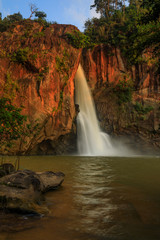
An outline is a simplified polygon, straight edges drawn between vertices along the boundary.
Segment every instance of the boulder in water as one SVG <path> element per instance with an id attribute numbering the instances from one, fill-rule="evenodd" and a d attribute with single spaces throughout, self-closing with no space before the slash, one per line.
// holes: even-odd
<path id="1" fill-rule="evenodd" d="M 64 173 L 55 173 L 51 171 L 47 172 L 39 173 L 34 172 L 30 170 L 24 170 L 22 171 L 18 171 L 5 176 L 0 178 L 0 208 L 14 212 L 28 213 L 43 214 L 48 212 L 47 208 L 44 204 L 44 197 L 43 193 L 56 188 L 60 186 L 64 179 Z"/>
<path id="2" fill-rule="evenodd" d="M 64 180 L 64 174 L 61 172 L 59 172 L 55 173 L 51 171 L 46 171 L 48 172 L 37 173 L 38 178 L 39 177 L 41 183 L 42 181 L 43 185 L 41 185 L 41 192 L 43 192 L 43 193 L 48 191 L 56 189 L 61 185 Z"/>

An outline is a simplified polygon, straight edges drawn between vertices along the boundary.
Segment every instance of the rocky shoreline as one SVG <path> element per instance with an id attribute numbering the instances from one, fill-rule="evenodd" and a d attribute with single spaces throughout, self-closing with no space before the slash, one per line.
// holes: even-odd
<path id="1" fill-rule="evenodd" d="M 35 214 L 40 215 L 49 213 L 49 211 L 45 204 L 45 198 L 44 193 L 48 191 L 56 189 L 61 186 L 61 185 L 64 180 L 64 173 L 60 172 L 55 173 L 51 171 L 41 172 L 34 172 L 30 170 L 21 170 L 15 171 L 13 164 L 7 163 L 0 165 L 0 210 L 7 211 L 16 213 L 29 214 Z"/>

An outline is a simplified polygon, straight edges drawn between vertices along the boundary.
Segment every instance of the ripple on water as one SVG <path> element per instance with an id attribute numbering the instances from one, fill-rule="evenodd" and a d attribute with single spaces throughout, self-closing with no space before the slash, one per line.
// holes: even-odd
<path id="1" fill-rule="evenodd" d="M 46 199 L 47 203 L 51 211 L 50 217 L 39 219 L 23 219 L 15 220 L 15 218 L 10 218 L 13 228 L 18 220 L 16 232 L 13 236 L 10 232 L 4 240 L 27 240 L 31 238 L 35 240 L 45 240 L 43 239 L 53 240 L 53 238 L 57 240 L 124 240 L 156 240 L 160 239 L 160 195 L 159 190 L 160 180 L 159 176 L 160 168 L 160 159 L 136 158 L 114 158 L 64 157 L 31 157 L 31 161 L 28 160 L 21 163 L 25 169 L 33 167 L 33 170 L 42 171 L 43 169 L 57 171 L 63 171 L 66 175 L 65 180 L 61 188 L 57 191 L 47 194 Z M 7 220 L 0 218 L 0 223 L 3 223 L 3 226 L 7 225 Z M 20 226 L 26 226 L 25 232 Z"/>

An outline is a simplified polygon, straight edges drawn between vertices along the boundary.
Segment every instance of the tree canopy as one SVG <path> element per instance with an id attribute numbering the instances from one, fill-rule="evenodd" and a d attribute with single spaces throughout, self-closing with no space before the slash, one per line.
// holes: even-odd
<path id="1" fill-rule="evenodd" d="M 23 17 L 20 13 L 20 12 L 16 13 L 15 13 L 11 15 L 9 15 L 2 20 L 2 15 L 0 12 L 0 32 L 4 32 L 5 31 L 13 24 L 18 21 L 24 20 L 23 19 Z"/>
<path id="2" fill-rule="evenodd" d="M 158 0 L 132 0 L 128 1 L 122 0 L 94 0 L 94 4 L 90 6 L 96 10 L 96 11 L 100 13 L 100 18 L 94 18 L 90 19 L 85 22 L 85 34 L 90 37 L 93 42 L 98 43 L 105 43 L 109 44 L 113 46 L 118 46 L 121 50 L 128 60 L 129 64 L 135 64 L 138 62 L 142 61 L 142 55 L 143 51 L 147 48 L 152 48 L 154 54 L 159 55 L 160 53 L 160 1 Z"/>
<path id="3" fill-rule="evenodd" d="M 47 15 L 45 12 L 41 11 L 36 11 L 35 13 L 35 17 L 38 17 L 40 19 L 44 19 L 48 16 Z"/>

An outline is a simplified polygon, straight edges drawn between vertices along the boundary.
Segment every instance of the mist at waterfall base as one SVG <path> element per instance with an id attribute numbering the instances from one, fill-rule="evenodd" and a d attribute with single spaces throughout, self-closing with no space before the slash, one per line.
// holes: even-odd
<path id="1" fill-rule="evenodd" d="M 107 133 L 102 132 L 99 126 L 99 125 L 96 114 L 94 103 L 91 92 L 88 86 L 83 69 L 82 69 L 81 65 L 79 65 L 75 78 L 75 93 L 76 97 L 75 101 L 79 106 L 80 112 L 78 113 L 77 120 L 77 137 L 78 153 L 83 156 L 127 156 L 132 154 L 134 153 L 121 143 L 119 142 L 115 142 L 113 143 L 110 137 Z"/>

